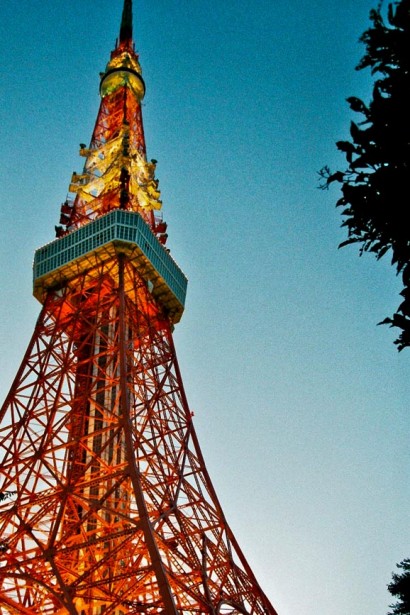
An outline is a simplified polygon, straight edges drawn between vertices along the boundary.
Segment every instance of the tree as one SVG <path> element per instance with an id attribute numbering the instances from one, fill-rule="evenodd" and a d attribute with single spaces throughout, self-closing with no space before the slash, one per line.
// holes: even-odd
<path id="1" fill-rule="evenodd" d="M 362 244 L 358 253 L 373 252 L 378 260 L 389 252 L 397 274 L 402 276 L 403 289 L 400 293 L 403 299 L 395 314 L 381 323 L 400 328 L 401 332 L 395 343 L 400 351 L 410 345 L 410 226 L 407 209 L 410 205 L 410 183 L 409 170 L 410 148 L 410 45 L 410 0 L 402 0 L 388 4 L 385 19 L 382 14 L 382 3 L 370 12 L 371 27 L 359 38 L 367 48 L 365 53 L 356 70 L 370 68 L 375 78 L 371 101 L 367 106 L 360 98 L 352 97 L 346 99 L 352 111 L 359 114 L 361 121 L 351 122 L 350 129 L 351 140 L 336 142 L 337 148 L 345 154 L 347 169 L 333 172 L 326 166 L 319 173 L 322 179 L 321 188 L 327 188 L 334 182 L 340 183 L 342 195 L 335 205 L 342 208 L 343 225 L 347 230 L 347 238 L 339 247 L 355 243 Z"/>
<path id="2" fill-rule="evenodd" d="M 402 574 L 393 573 L 392 578 L 392 582 L 388 585 L 388 589 L 391 594 L 400 600 L 396 604 L 389 607 L 393 609 L 389 615 L 410 615 L 410 559 L 405 559 L 396 566 L 404 570 Z"/>

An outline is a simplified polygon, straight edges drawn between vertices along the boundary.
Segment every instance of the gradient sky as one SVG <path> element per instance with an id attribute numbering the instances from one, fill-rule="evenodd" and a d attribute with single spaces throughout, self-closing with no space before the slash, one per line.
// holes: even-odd
<path id="1" fill-rule="evenodd" d="M 397 562 L 410 555 L 409 508 L 409 423 L 408 416 L 410 351 L 396 352 L 394 330 L 375 325 L 398 307 L 400 286 L 387 256 L 381 263 L 369 255 L 359 258 L 357 247 L 336 249 L 345 236 L 335 204 L 339 191 L 319 192 L 316 172 L 326 163 L 334 170 L 344 164 L 333 143 L 347 137 L 352 115 L 344 99 L 353 95 L 369 99 L 371 75 L 354 70 L 365 48 L 357 41 L 369 24 L 369 12 L 378 0 L 225 0 L 219 3 L 200 0 L 134 0 L 134 31 L 147 89 L 143 110 L 148 156 L 158 160 L 157 170 L 169 232 L 168 246 L 189 279 L 186 312 L 175 333 L 178 357 L 205 459 L 227 518 L 257 578 L 280 615 L 386 615 L 392 599 L 386 588 Z M 0 317 L 0 396 L 5 397 L 32 333 L 40 307 L 31 295 L 31 268 L 34 250 L 52 239 L 72 171 L 83 168 L 77 144 L 89 141 L 98 109 L 99 72 L 104 69 L 118 32 L 123 0 L 2 0 L 0 28 L 1 69 L 0 134 L 1 177 L 0 252 L 2 301 Z"/>

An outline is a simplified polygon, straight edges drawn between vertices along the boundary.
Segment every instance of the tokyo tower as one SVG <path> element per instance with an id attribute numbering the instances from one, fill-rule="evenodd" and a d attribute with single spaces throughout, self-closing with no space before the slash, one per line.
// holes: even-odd
<path id="1" fill-rule="evenodd" d="M 85 158 L 82 172 L 73 174 L 54 240 L 36 251 L 33 266 L 34 294 L 42 306 L 31 341 L 0 413 L 0 614 L 5 615 L 124 615 L 141 613 L 148 615 L 277 615 L 259 586 L 226 521 L 205 466 L 184 392 L 171 333 L 183 314 L 187 280 L 165 246 L 167 237 L 154 161 L 147 160 L 141 110 L 145 87 L 133 41 L 131 0 L 124 0 L 119 37 L 100 82 L 101 103 L 89 146 L 80 144 L 80 155 Z"/>

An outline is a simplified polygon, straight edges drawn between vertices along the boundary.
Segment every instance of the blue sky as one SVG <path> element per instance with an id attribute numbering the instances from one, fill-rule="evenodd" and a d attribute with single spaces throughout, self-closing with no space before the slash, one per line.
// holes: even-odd
<path id="1" fill-rule="evenodd" d="M 338 191 L 319 192 L 316 172 L 326 163 L 335 170 L 344 164 L 333 143 L 347 137 L 351 114 L 345 99 L 352 95 L 369 99 L 370 74 L 354 70 L 364 50 L 357 40 L 369 24 L 369 12 L 377 0 L 315 0 L 226 0 L 220 4 L 195 0 L 134 0 L 134 31 L 147 89 L 143 110 L 148 156 L 158 160 L 157 170 L 169 232 L 168 246 L 189 279 L 186 312 L 175 333 L 178 357 L 204 455 L 224 511 L 255 574 L 280 615 L 385 615 L 392 600 L 386 588 L 397 562 L 410 555 L 409 511 L 409 351 L 398 354 L 393 344 L 395 331 L 375 325 L 398 307 L 400 285 L 387 258 L 378 263 L 368 255 L 359 259 L 356 248 L 336 249 L 345 236 L 335 207 Z M 32 333 L 39 308 L 31 293 L 31 268 L 34 249 L 51 240 L 72 172 L 82 170 L 77 144 L 89 141 L 97 113 L 99 77 L 117 37 L 122 1 L 3 0 L 0 27 L 1 78 L 0 130 L 0 269 L 2 296 L 0 319 L 0 396 L 5 397 Z"/>

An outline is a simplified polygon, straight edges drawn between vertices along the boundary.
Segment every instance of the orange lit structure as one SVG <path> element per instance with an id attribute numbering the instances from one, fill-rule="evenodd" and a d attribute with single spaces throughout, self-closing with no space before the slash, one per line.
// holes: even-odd
<path id="1" fill-rule="evenodd" d="M 227 523 L 204 464 L 183 387 L 172 338 L 172 329 L 182 316 L 187 280 L 165 247 L 167 226 L 159 215 L 161 204 L 154 161 L 147 161 L 140 104 L 146 90 L 132 39 L 132 0 L 125 0 L 119 39 L 101 81 L 101 105 L 89 148 L 82 144 L 79 153 L 85 157 L 83 173 L 73 175 L 54 241 L 36 251 L 34 263 L 34 294 L 43 306 L 31 341 L 1 412 L 0 454 L 0 613 L 34 615 L 221 614 L 275 615 L 275 611 L 257 583 Z"/>

